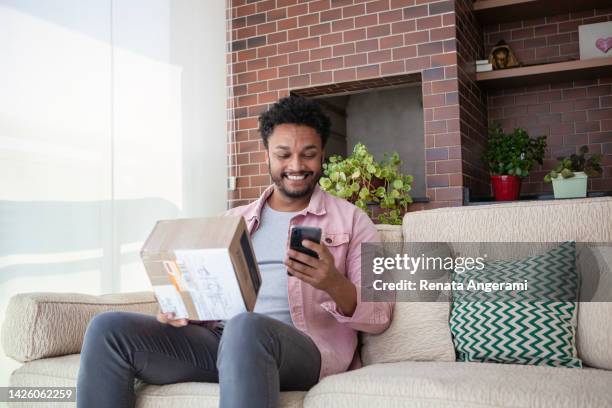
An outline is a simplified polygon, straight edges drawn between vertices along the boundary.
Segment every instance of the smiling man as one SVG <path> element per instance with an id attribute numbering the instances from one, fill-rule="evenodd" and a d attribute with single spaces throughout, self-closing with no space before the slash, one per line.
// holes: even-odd
<path id="1" fill-rule="evenodd" d="M 253 203 L 229 210 L 226 214 L 243 216 L 247 224 L 262 277 L 262 283 L 254 311 L 240 314 L 227 321 L 203 323 L 178 319 L 160 313 L 157 318 L 133 313 L 109 312 L 96 316 L 88 327 L 83 346 L 77 391 L 78 407 L 134 407 L 133 381 L 135 377 L 153 385 L 189 381 L 220 382 L 220 407 L 278 407 L 280 391 L 308 390 L 323 377 L 359 367 L 358 332 L 380 333 L 390 325 L 393 303 L 361 301 L 361 243 L 380 241 L 376 227 L 364 212 L 345 200 L 334 197 L 319 188 L 325 144 L 330 134 L 330 121 L 315 101 L 292 95 L 280 100 L 260 116 L 260 131 L 265 147 L 265 158 L 273 184 Z M 294 224 L 322 228 L 321 244 L 306 241 L 302 244 L 317 253 L 318 259 L 289 249 L 289 230 Z"/>

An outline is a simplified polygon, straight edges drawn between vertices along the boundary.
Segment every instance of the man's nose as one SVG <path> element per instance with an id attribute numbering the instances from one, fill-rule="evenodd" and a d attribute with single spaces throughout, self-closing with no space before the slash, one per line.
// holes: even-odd
<path id="1" fill-rule="evenodd" d="M 299 155 L 293 155 L 290 160 L 289 165 L 289 171 L 293 172 L 297 172 L 302 171 L 303 167 L 303 162 Z"/>

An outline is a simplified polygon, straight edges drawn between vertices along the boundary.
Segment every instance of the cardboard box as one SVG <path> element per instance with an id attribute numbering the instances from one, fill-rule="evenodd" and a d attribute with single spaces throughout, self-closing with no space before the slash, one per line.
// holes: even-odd
<path id="1" fill-rule="evenodd" d="M 141 257 L 162 312 L 175 312 L 176 318 L 187 318 L 193 320 L 226 320 L 241 312 L 253 310 L 261 282 L 261 277 L 244 219 L 240 216 L 221 216 L 217 217 L 168 220 L 158 221 L 141 250 Z"/>

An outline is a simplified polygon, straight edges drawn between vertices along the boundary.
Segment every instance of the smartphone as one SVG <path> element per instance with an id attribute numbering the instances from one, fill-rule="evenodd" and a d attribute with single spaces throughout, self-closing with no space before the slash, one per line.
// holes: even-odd
<path id="1" fill-rule="evenodd" d="M 317 253 L 312 250 L 307 248 L 302 245 L 302 240 L 309 240 L 318 244 L 320 243 L 321 235 L 321 229 L 316 227 L 298 226 L 292 226 L 290 232 L 290 248 L 296 251 L 313 257 L 318 258 Z M 290 257 L 293 261 L 304 264 L 298 260 Z M 286 273 L 290 274 L 289 272 Z"/>

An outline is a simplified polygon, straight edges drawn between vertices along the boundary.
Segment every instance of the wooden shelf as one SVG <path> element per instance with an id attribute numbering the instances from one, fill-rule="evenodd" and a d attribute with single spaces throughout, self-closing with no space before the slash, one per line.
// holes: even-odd
<path id="1" fill-rule="evenodd" d="M 610 0 L 479 0 L 473 3 L 473 9 L 476 16 L 482 25 L 487 25 L 504 22 L 536 18 L 540 17 L 599 8 L 609 8 L 611 4 Z"/>
<path id="2" fill-rule="evenodd" d="M 538 84 L 570 81 L 580 79 L 587 79 L 602 76 L 612 76 L 612 57 L 595 58 L 521 67 L 476 73 L 476 81 L 484 87 L 489 89 L 508 88 Z"/>

